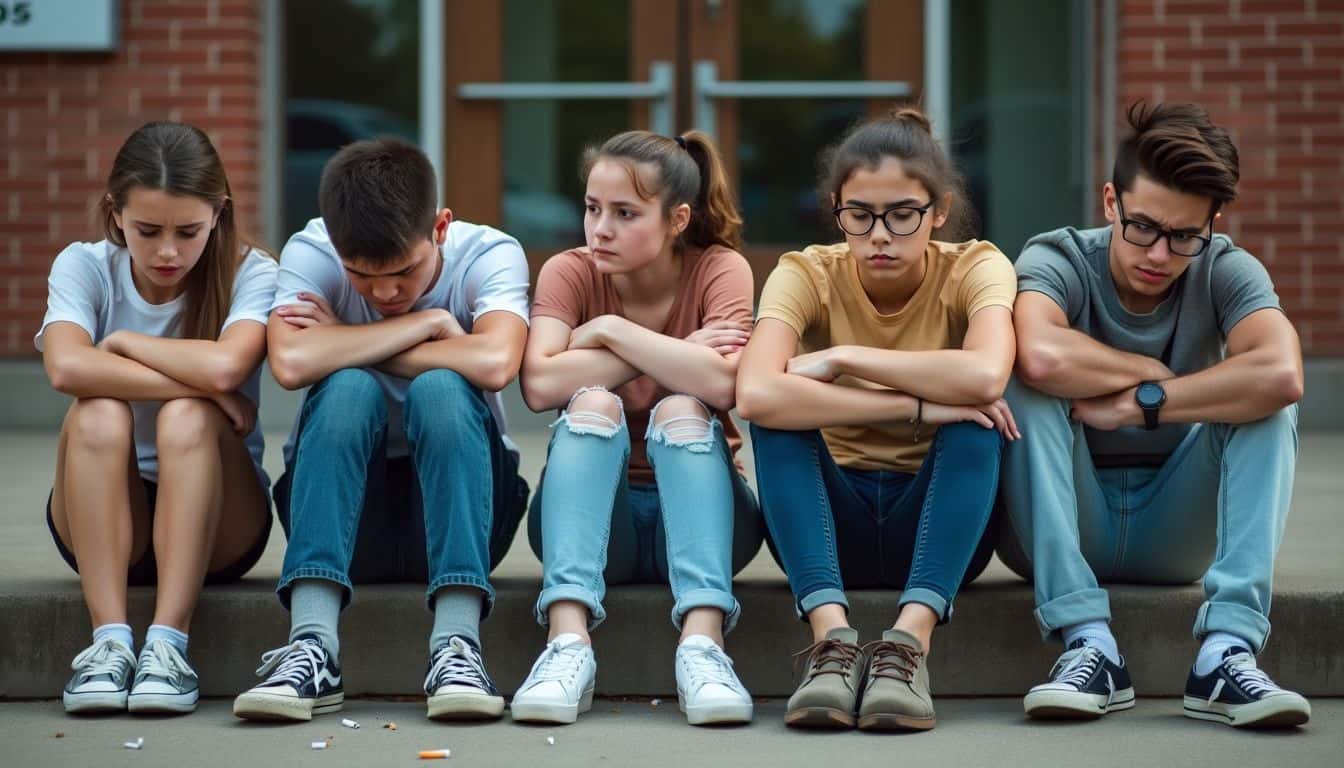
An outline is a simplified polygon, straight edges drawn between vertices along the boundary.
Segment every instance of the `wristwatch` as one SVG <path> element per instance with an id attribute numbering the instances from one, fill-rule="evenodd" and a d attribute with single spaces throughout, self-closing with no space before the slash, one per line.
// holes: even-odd
<path id="1" fill-rule="evenodd" d="M 1139 384 L 1135 393 L 1135 401 L 1144 414 L 1144 428 L 1149 431 L 1154 430 L 1159 426 L 1159 412 L 1166 399 L 1165 389 L 1158 383 L 1154 381 L 1146 381 Z"/>

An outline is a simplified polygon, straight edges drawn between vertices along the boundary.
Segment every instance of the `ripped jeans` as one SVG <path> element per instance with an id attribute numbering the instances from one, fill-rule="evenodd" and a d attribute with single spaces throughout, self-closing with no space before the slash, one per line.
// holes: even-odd
<path id="1" fill-rule="evenodd" d="M 725 613 L 724 632 L 730 631 L 740 616 L 740 606 L 731 593 L 731 578 L 756 555 L 765 533 L 756 497 L 734 465 L 720 422 L 690 397 L 673 395 L 656 405 L 651 414 L 646 448 L 657 481 L 652 485 L 630 484 L 626 476 L 631 440 L 619 397 L 598 389 L 611 401 L 609 415 L 574 407 L 581 391 L 553 426 L 546 467 L 529 514 L 529 541 L 543 565 L 543 587 L 536 605 L 536 618 L 545 627 L 549 606 L 558 601 L 574 601 L 588 608 L 590 630 L 607 617 L 602 604 L 607 583 L 669 583 L 675 600 L 671 618 L 678 631 L 687 612 L 700 607 L 718 608 Z M 679 415 L 660 420 L 658 411 L 675 398 L 696 404 L 701 416 Z"/>

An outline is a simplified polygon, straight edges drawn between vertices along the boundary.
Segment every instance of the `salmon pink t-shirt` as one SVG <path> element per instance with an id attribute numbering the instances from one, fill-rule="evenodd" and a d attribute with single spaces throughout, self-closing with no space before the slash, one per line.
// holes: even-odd
<path id="1" fill-rule="evenodd" d="M 719 321 L 734 321 L 748 328 L 752 320 L 753 277 L 748 262 L 737 252 L 719 245 L 703 250 L 684 253 L 677 294 L 663 328 L 651 329 L 671 337 L 684 338 L 708 324 Z M 622 302 L 609 276 L 598 272 L 586 247 L 565 251 L 549 258 L 540 271 L 530 316 L 555 318 L 574 328 L 604 314 L 625 315 Z M 646 454 L 645 436 L 652 407 L 672 393 L 645 374 L 613 390 L 624 402 L 631 444 L 628 479 L 632 484 L 653 484 L 655 479 Z M 742 443 L 741 435 L 727 412 L 715 411 L 734 457 Z"/>

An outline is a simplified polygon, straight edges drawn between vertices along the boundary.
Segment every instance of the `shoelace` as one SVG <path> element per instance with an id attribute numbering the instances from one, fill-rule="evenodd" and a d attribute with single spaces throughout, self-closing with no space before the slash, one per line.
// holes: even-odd
<path id="1" fill-rule="evenodd" d="M 1282 690 L 1280 686 L 1273 682 L 1256 664 L 1254 657 L 1243 653 L 1229 657 L 1225 662 L 1231 674 L 1240 687 L 1253 696 L 1258 696 L 1262 694 Z"/>
<path id="2" fill-rule="evenodd" d="M 829 638 L 817 642 L 794 655 L 795 673 L 801 662 L 809 662 L 808 681 L 822 674 L 833 674 L 848 675 L 854 664 L 862 653 L 862 649 L 853 644 Z"/>
<path id="3" fill-rule="evenodd" d="M 487 691 L 491 685 L 485 672 L 483 662 L 478 652 L 466 642 L 457 636 L 452 636 L 448 643 L 437 652 L 433 663 L 426 677 L 424 685 L 426 691 L 431 693 L 436 689 L 446 684 L 467 684 Z"/>
<path id="4" fill-rule="evenodd" d="M 689 669 L 694 687 L 698 688 L 708 684 L 720 684 L 735 690 L 740 686 L 733 669 L 733 662 L 718 646 L 706 647 L 683 647 L 683 658 Z"/>
<path id="5" fill-rule="evenodd" d="M 308 678 L 314 677 L 318 669 L 325 663 L 326 651 L 317 643 L 310 640 L 297 640 L 283 647 L 264 653 L 262 657 L 262 665 L 255 671 L 259 677 L 266 677 L 265 685 L 286 683 L 297 688 Z"/>
<path id="6" fill-rule="evenodd" d="M 185 677 L 194 675 L 194 671 L 186 662 L 176 648 L 169 643 L 160 639 L 148 644 L 142 651 L 139 663 L 138 678 L 150 676 L 165 679 L 177 684 Z"/>
<path id="7" fill-rule="evenodd" d="M 925 655 L 910 645 L 884 640 L 867 643 L 862 650 L 872 658 L 872 675 L 876 677 L 884 677 L 908 683 L 913 683 L 915 673 Z"/>
<path id="8" fill-rule="evenodd" d="M 1055 682 L 1072 686 L 1081 689 L 1096 671 L 1104 654 L 1101 650 L 1087 646 L 1081 646 L 1067 651 L 1059 659 L 1050 673 Z"/>
<path id="9" fill-rule="evenodd" d="M 106 639 L 89 647 L 76 656 L 71 665 L 72 670 L 80 672 L 82 681 L 98 675 L 110 675 L 115 678 L 122 674 L 126 667 L 134 667 L 136 660 L 133 654 L 122 644 L 110 639 Z"/>
<path id="10" fill-rule="evenodd" d="M 576 675 L 579 666 L 578 662 L 586 646 L 582 641 L 575 641 L 567 645 L 562 645 L 554 641 L 549 643 L 532 676 L 537 681 L 560 681 L 573 679 Z"/>

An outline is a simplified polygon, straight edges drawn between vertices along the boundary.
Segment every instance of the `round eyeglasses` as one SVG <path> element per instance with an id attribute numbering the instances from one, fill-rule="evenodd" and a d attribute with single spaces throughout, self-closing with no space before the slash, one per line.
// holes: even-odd
<path id="1" fill-rule="evenodd" d="M 888 232 L 894 236 L 909 236 L 921 227 L 924 216 L 933 207 L 933 200 L 922 206 L 903 205 L 890 208 L 879 213 L 864 207 L 848 206 L 832 209 L 840 229 L 849 235 L 859 237 L 869 235 L 880 218 Z"/>

